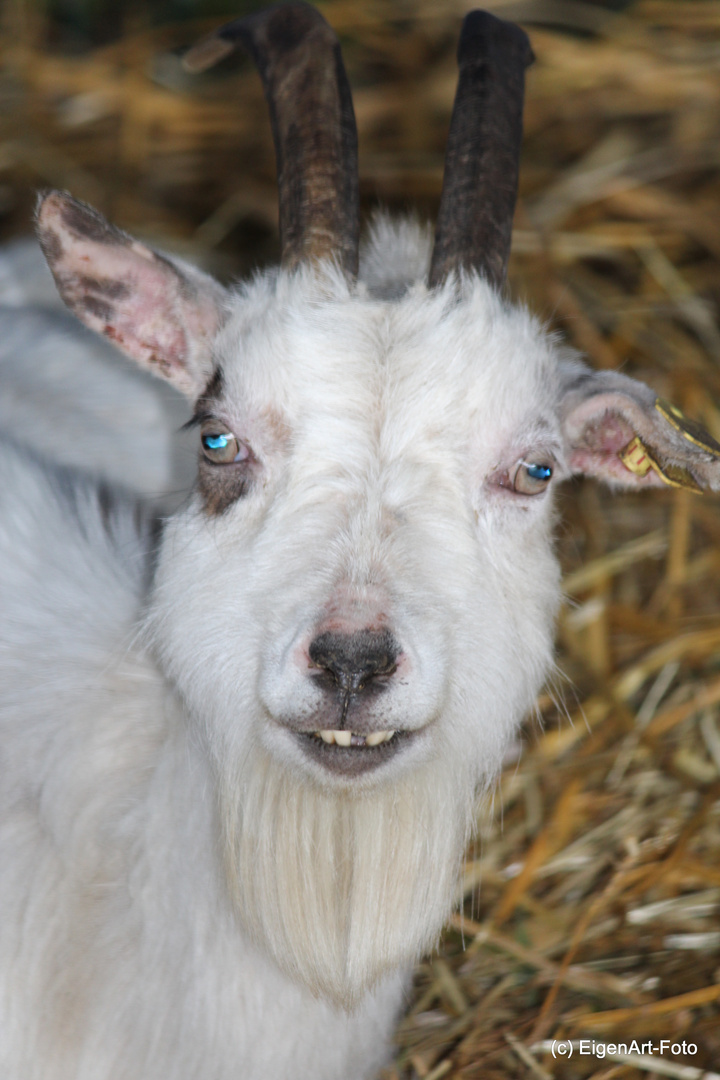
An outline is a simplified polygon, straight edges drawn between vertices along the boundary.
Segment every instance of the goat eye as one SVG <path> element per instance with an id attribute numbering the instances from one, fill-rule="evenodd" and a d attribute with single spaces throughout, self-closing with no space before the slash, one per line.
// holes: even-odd
<path id="1" fill-rule="evenodd" d="M 548 484 L 553 474 L 553 470 L 551 466 L 545 463 L 533 463 L 521 462 L 516 471 L 513 481 L 513 491 L 530 496 L 539 494 L 546 490 Z"/>
<path id="2" fill-rule="evenodd" d="M 212 463 L 221 464 L 228 464 L 246 459 L 248 455 L 248 449 L 233 435 L 227 431 L 209 430 L 201 433 L 201 444 L 204 456 Z"/>

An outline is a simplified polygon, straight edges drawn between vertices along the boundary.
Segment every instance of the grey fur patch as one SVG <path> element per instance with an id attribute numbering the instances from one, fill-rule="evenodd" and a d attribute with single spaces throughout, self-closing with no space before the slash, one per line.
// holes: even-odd
<path id="1" fill-rule="evenodd" d="M 407 292 L 410 286 L 408 282 L 390 282 L 386 283 L 366 286 L 368 294 L 372 299 L 388 301 L 393 301 L 401 299 Z"/>
<path id="2" fill-rule="evenodd" d="M 79 239 L 89 240 L 103 244 L 113 244 L 127 247 L 132 242 L 130 236 L 109 223 L 101 214 L 92 207 L 68 196 L 63 203 L 61 213 L 62 222 L 68 230 Z"/>
<path id="3" fill-rule="evenodd" d="M 116 300 L 128 298 L 131 292 L 130 288 L 123 282 L 119 280 L 110 278 L 98 278 L 90 276 L 81 276 L 78 280 L 79 287 L 89 293 L 95 294 L 110 300 Z"/>
<path id="4" fill-rule="evenodd" d="M 83 311 L 105 323 L 111 323 L 115 315 L 115 308 L 110 304 L 100 299 L 93 296 L 83 296 L 76 301 L 73 305 L 75 311 L 79 313 Z"/>
<path id="5" fill-rule="evenodd" d="M 42 229 L 38 228 L 37 232 L 38 240 L 48 263 L 51 267 L 62 258 L 64 251 L 60 238 L 53 230 L 46 228 Z"/>

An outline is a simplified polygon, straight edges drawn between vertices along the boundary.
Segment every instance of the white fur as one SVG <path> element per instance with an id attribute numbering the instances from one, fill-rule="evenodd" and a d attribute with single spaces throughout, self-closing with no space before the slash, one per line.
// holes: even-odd
<path id="1" fill-rule="evenodd" d="M 210 518 L 197 495 L 165 525 L 156 561 L 152 533 L 126 500 L 104 509 L 92 483 L 40 465 L 24 450 L 6 446 L 0 464 L 0 716 L 3 740 L 0 905 L 0 1074 L 4 1080 L 369 1080 L 386 1059 L 412 961 L 432 947 L 450 910 L 477 795 L 487 790 L 549 667 L 560 580 L 551 544 L 552 494 L 519 498 L 493 479 L 522 460 L 554 457 L 558 476 L 564 474 L 558 352 L 535 320 L 472 275 L 431 294 L 422 282 L 430 247 L 423 230 L 380 220 L 363 255 L 361 282 L 352 289 L 334 268 L 265 275 L 232 294 L 212 353 L 226 376 L 221 419 L 253 448 L 261 473 L 246 497 Z M 382 616 L 403 646 L 403 666 L 373 710 L 377 726 L 415 732 L 407 750 L 357 781 L 340 780 L 306 757 L 286 725 L 287 716 L 313 716 L 323 703 L 303 664 L 307 642 L 330 610 L 357 627 Z"/>

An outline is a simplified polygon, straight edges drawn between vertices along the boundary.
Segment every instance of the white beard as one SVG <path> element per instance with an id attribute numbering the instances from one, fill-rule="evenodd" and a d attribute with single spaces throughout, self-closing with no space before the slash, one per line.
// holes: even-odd
<path id="1" fill-rule="evenodd" d="M 385 786 L 361 792 L 330 792 L 297 778 L 260 751 L 250 755 L 237 782 L 221 784 L 221 814 L 225 829 L 225 854 L 229 883 L 241 922 L 258 945 L 271 954 L 282 970 L 315 994 L 349 1010 L 385 975 L 433 948 L 455 901 L 460 871 L 475 809 L 473 781 L 437 761 Z"/>

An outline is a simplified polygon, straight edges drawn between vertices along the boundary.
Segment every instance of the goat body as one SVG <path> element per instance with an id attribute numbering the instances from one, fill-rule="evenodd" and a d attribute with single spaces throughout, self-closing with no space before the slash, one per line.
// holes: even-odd
<path id="1" fill-rule="evenodd" d="M 230 291 L 169 257 L 157 255 L 66 195 L 54 193 L 39 207 L 38 232 L 63 296 L 80 318 L 192 399 L 201 445 L 198 482 L 186 506 L 159 527 L 134 501 L 68 471 L 41 464 L 22 446 L 4 447 L 0 496 L 0 682 L 3 759 L 0 903 L 0 1065 L 5 1080 L 135 1079 L 369 1080 L 385 1060 L 414 959 L 433 946 L 452 905 L 477 798 L 493 784 L 509 742 L 551 668 L 553 624 L 559 601 L 559 571 L 552 548 L 553 488 L 572 472 L 587 472 L 621 486 L 718 485 L 717 447 L 658 404 L 649 389 L 615 373 L 593 374 L 559 345 L 528 312 L 503 300 L 496 287 L 504 239 L 493 255 L 493 284 L 472 265 L 431 271 L 431 237 L 414 223 L 375 221 L 353 275 L 351 255 L 304 257 L 302 235 L 292 230 L 292 263 Z"/>
<path id="2" fill-rule="evenodd" d="M 225 885 L 212 771 L 188 725 L 185 711 L 152 662 L 132 642 L 146 589 L 151 533 L 128 500 L 104 506 L 94 485 L 33 465 L 24 454 L 3 455 L 1 556 L 4 636 L 2 644 L 3 726 L 2 875 L 0 882 L 2 972 L 0 1050 L 3 1078 L 198 1077 L 350 1077 L 370 1075 L 383 1058 L 403 981 L 394 975 L 350 1017 L 286 978 L 239 928 Z"/>

